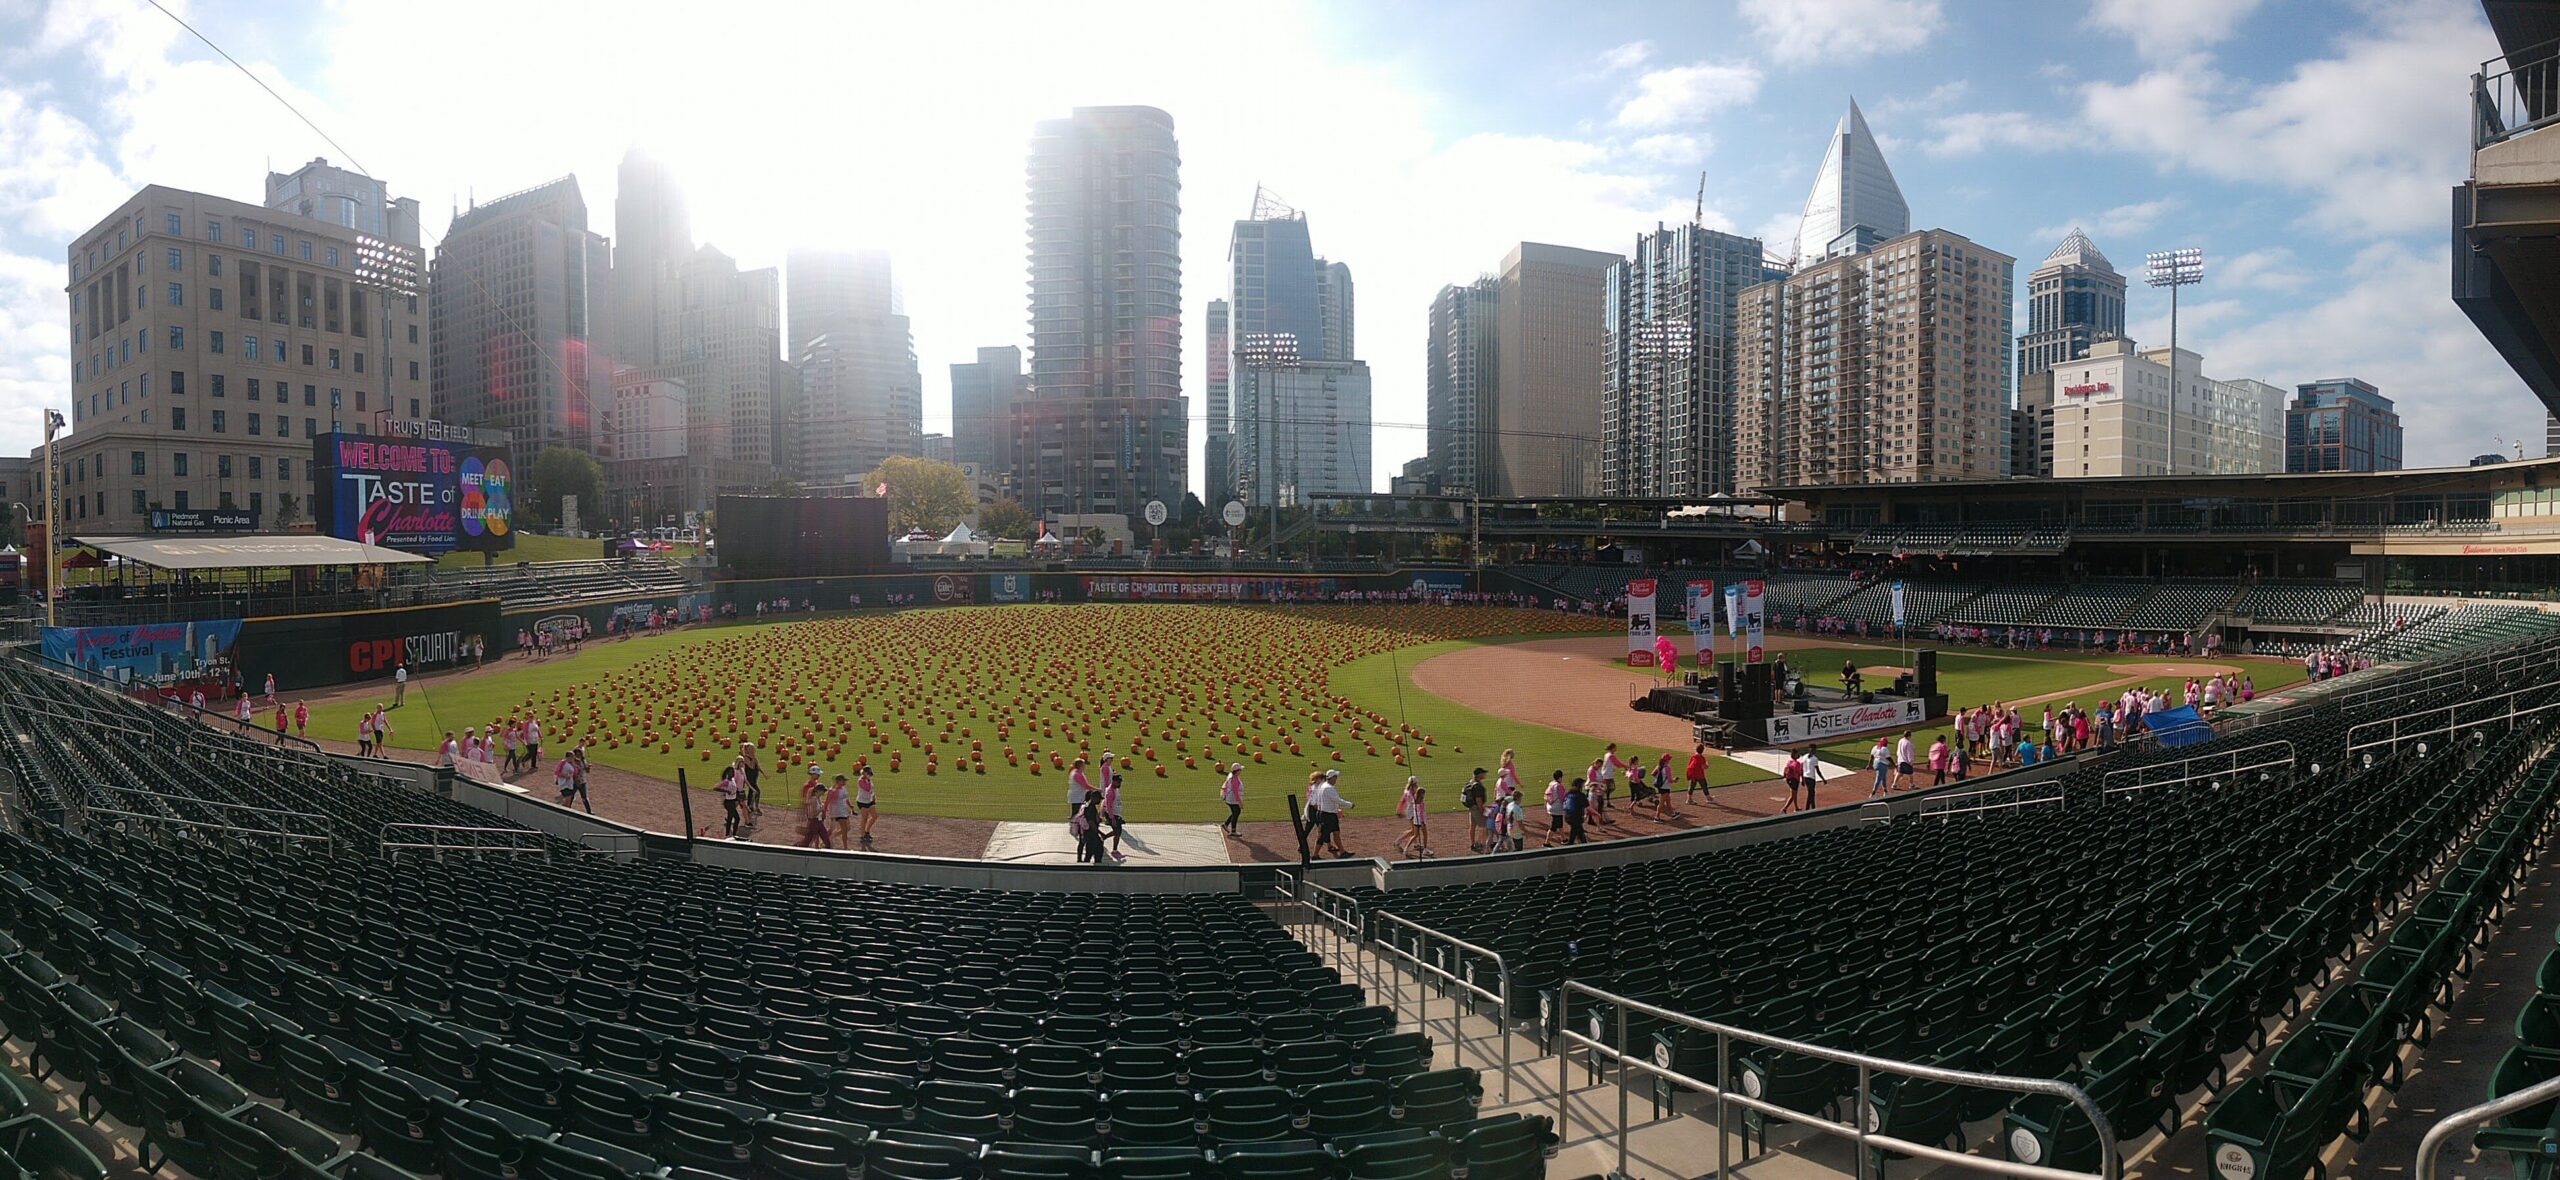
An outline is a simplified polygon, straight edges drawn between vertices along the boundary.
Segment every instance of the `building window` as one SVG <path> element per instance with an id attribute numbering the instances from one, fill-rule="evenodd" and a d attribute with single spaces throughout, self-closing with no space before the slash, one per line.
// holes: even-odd
<path id="1" fill-rule="evenodd" d="M 341 369 L 342 349 L 327 349 L 327 367 L 332 370 L 337 370 Z"/>
<path id="2" fill-rule="evenodd" d="M 359 387 L 355 396 L 355 407 L 358 412 L 367 412 L 367 392 Z"/>
<path id="3" fill-rule="evenodd" d="M 409 380 L 414 381 L 420 379 L 419 363 L 415 360 L 407 362 L 407 375 Z"/>
<path id="4" fill-rule="evenodd" d="M 217 478 L 228 479 L 233 477 L 233 456 L 227 452 L 217 455 Z"/>
<path id="5" fill-rule="evenodd" d="M 311 417 L 304 417 L 303 421 L 305 425 L 305 437 L 316 437 L 318 433 L 316 419 Z"/>
<path id="6" fill-rule="evenodd" d="M 170 374 L 170 395 L 175 396 L 185 396 L 186 392 L 185 384 L 185 372 L 181 370 L 172 370 Z M 144 396 L 148 397 L 148 374 L 144 374 Z"/>
<path id="7" fill-rule="evenodd" d="M 335 268 L 339 266 L 339 249 L 334 246 L 326 248 L 325 257 L 326 265 Z"/>
<path id="8" fill-rule="evenodd" d="M 413 344 L 418 343 L 418 328 L 414 323 L 407 326 L 407 342 Z M 414 312 L 414 305 L 412 309 Z"/>
<path id="9" fill-rule="evenodd" d="M 225 306 L 225 290 L 219 285 L 208 287 L 207 296 L 209 309 L 217 311 L 224 310 Z"/>
<path id="10" fill-rule="evenodd" d="M 217 398 L 226 397 L 226 375 L 217 373 L 209 375 L 210 387 L 210 396 Z"/>
<path id="11" fill-rule="evenodd" d="M 358 351 L 353 354 L 353 371 L 360 374 L 366 372 L 365 353 Z"/>
<path id="12" fill-rule="evenodd" d="M 147 475 L 147 461 L 146 452 L 140 450 L 130 451 L 130 474 L 136 477 L 143 477 Z"/>
<path id="13" fill-rule="evenodd" d="M 166 304 L 173 307 L 183 306 L 183 284 L 178 282 L 169 282 L 166 288 Z"/>
<path id="14" fill-rule="evenodd" d="M 174 475 L 182 477 L 189 475 L 189 454 L 184 451 L 173 452 L 172 458 Z"/>
<path id="15" fill-rule="evenodd" d="M 249 510 L 253 515 L 261 512 L 263 507 L 263 492 L 258 490 L 250 490 L 249 495 Z"/>
<path id="16" fill-rule="evenodd" d="M 256 335 L 244 335 L 244 345 L 243 354 L 254 361 L 262 356 L 258 338 Z"/>
<path id="17" fill-rule="evenodd" d="M 272 361 L 277 364 L 284 364 L 287 360 L 287 343 L 284 339 L 279 337 L 272 340 Z"/>
<path id="18" fill-rule="evenodd" d="M 263 457 L 255 455 L 248 457 L 248 478 L 255 480 L 263 479 Z"/>
<path id="19" fill-rule="evenodd" d="M 173 325 L 169 327 L 168 347 L 172 350 L 181 350 L 185 349 L 184 330 L 182 326 Z"/>
<path id="20" fill-rule="evenodd" d="M 131 494 L 132 512 L 138 515 L 144 514 L 148 511 L 145 500 L 145 492 L 139 488 L 133 488 Z"/>
<path id="21" fill-rule="evenodd" d="M 220 331 L 209 331 L 208 336 L 208 348 L 210 352 L 217 354 L 225 353 L 225 334 Z"/>
<path id="22" fill-rule="evenodd" d="M 291 437 L 290 427 L 292 418 L 283 414 L 277 414 L 275 418 L 277 438 L 287 438 Z"/>
<path id="23" fill-rule="evenodd" d="M 210 423 L 212 433 L 224 433 L 226 429 L 226 419 L 224 410 L 216 409 L 211 412 Z"/>
<path id="24" fill-rule="evenodd" d="M 304 406 L 309 407 L 316 406 L 316 385 L 307 384 L 303 386 L 304 398 Z"/>
<path id="25" fill-rule="evenodd" d="M 287 482 L 291 481 L 290 468 L 291 459 L 287 457 L 278 457 L 276 461 L 276 479 L 280 482 Z"/>
<path id="26" fill-rule="evenodd" d="M 315 346 L 306 342 L 301 347 L 301 363 L 307 367 L 315 364 Z"/>
<path id="27" fill-rule="evenodd" d="M 183 236 L 183 232 L 181 215 L 175 212 L 170 212 L 165 215 L 166 232 L 173 236 Z"/>
<path id="28" fill-rule="evenodd" d="M 173 507 L 178 510 L 183 511 L 189 508 L 189 492 L 185 489 L 178 489 L 174 491 Z"/>
<path id="29" fill-rule="evenodd" d="M 258 436 L 262 434 L 262 414 L 255 412 L 251 412 L 246 415 L 246 433 L 251 436 Z"/>
<path id="30" fill-rule="evenodd" d="M 186 429 L 186 409 L 182 406 L 172 406 L 170 416 L 170 423 L 174 431 L 182 431 Z M 184 474 L 184 460 L 182 455 L 179 461 L 179 474 Z"/>
<path id="31" fill-rule="evenodd" d="M 308 239 L 298 241 L 299 253 L 302 260 L 309 261 L 313 259 L 313 245 Z"/>
<path id="32" fill-rule="evenodd" d="M 286 255 L 286 239 L 281 233 L 270 233 L 271 252 L 275 255 L 280 257 Z"/>
<path id="33" fill-rule="evenodd" d="M 174 272 L 183 272 L 183 251 L 176 247 L 171 247 L 166 251 L 167 270 Z"/>
<path id="34" fill-rule="evenodd" d="M 408 400 L 408 415 L 413 418 L 420 417 L 420 405 L 419 400 L 413 397 Z"/>

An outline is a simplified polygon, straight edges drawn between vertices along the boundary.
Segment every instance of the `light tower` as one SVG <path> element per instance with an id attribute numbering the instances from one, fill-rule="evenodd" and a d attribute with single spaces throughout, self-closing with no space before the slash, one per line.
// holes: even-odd
<path id="1" fill-rule="evenodd" d="M 2176 474 L 2175 446 L 2178 381 L 2178 291 L 2180 287 L 2200 282 L 2204 266 L 2201 248 L 2188 247 L 2149 253 L 2146 257 L 2146 281 L 2151 286 L 2168 288 L 2171 296 L 2170 376 L 2166 474 Z"/>

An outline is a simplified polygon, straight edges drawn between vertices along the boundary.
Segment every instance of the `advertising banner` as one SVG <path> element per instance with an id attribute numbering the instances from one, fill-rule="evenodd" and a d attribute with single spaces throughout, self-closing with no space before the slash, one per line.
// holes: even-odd
<path id="1" fill-rule="evenodd" d="M 1742 618 L 1742 601 L 1743 587 L 1741 583 L 1727 583 L 1724 588 L 1725 614 L 1728 638 L 1740 635 Z"/>
<path id="2" fill-rule="evenodd" d="M 151 532 L 256 532 L 259 526 L 259 514 L 253 510 L 228 508 L 188 509 L 153 508 L 148 511 L 148 526 Z"/>
<path id="3" fill-rule="evenodd" d="M 1832 740 L 1876 731 L 1920 724 L 1926 720 L 1926 701 L 1916 698 L 1883 701 L 1804 713 L 1775 715 L 1767 721 L 1768 741 L 1775 746 Z"/>
<path id="4" fill-rule="evenodd" d="M 1419 595 L 1464 593 L 1468 588 L 1468 575 L 1463 571 L 1430 571 L 1418 571 L 1412 574 L 1412 580 L 1408 590 Z"/>
<path id="5" fill-rule="evenodd" d="M 315 525 L 324 534 L 430 556 L 455 550 L 500 551 L 513 548 L 512 501 L 514 489 L 507 447 L 445 437 L 408 438 L 330 433 L 313 440 Z"/>
<path id="6" fill-rule="evenodd" d="M 127 684 L 193 677 L 212 671 L 226 671 L 232 666 L 234 649 L 243 624 L 239 618 L 175 623 L 88 627 L 43 627 L 40 646 L 46 659 L 75 667 Z"/>
<path id="7" fill-rule="evenodd" d="M 1656 637 L 1656 598 L 1657 580 L 1649 578 L 1630 579 L 1626 584 L 1628 665 L 1642 667 L 1654 666 L 1658 658 L 1653 644 Z"/>
<path id="8" fill-rule="evenodd" d="M 1204 601 L 1262 601 L 1332 593 L 1337 588 L 1333 579 L 1263 578 L 1232 576 L 1185 577 L 1169 575 L 1082 576 L 1082 588 L 1086 599 L 1096 601 L 1141 600 Z"/>
<path id="9" fill-rule="evenodd" d="M 1905 628 L 1906 621 L 1905 582 L 1897 580 L 1890 585 L 1891 608 L 1893 625 L 1898 629 Z"/>
<path id="10" fill-rule="evenodd" d="M 1712 629 L 1716 589 L 1713 581 L 1694 580 L 1687 582 L 1684 609 L 1684 622 L 1693 633 L 1702 635 Z"/>
<path id="11" fill-rule="evenodd" d="M 1764 662 L 1765 652 L 1764 612 L 1765 596 L 1765 585 L 1762 580 L 1747 580 L 1743 585 L 1742 604 L 1743 625 L 1747 644 L 1747 662 L 1755 664 Z"/>
<path id="12" fill-rule="evenodd" d="M 998 603 L 1018 603 L 1030 601 L 1032 594 L 1032 580 L 1030 575 L 1021 573 L 989 574 L 989 600 Z"/>

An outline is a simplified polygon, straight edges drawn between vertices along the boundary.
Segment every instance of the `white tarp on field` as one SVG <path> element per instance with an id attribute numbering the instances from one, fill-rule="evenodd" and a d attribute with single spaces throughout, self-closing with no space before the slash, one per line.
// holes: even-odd
<path id="1" fill-rule="evenodd" d="M 1230 845 L 1221 828 L 1213 824 L 1132 824 L 1128 826 L 1120 844 L 1128 865 L 1199 866 L 1231 864 Z M 997 824 L 983 852 L 984 859 L 1016 863 L 1074 864 L 1076 845 L 1063 818 L 1053 822 L 1008 821 Z"/>

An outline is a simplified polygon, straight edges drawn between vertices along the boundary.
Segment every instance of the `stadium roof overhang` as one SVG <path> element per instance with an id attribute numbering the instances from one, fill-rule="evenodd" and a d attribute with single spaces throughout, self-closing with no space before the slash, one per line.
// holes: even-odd
<path id="1" fill-rule="evenodd" d="M 180 571 L 299 568 L 421 563 L 432 559 L 387 548 L 321 535 L 290 534 L 187 538 L 171 537 L 75 536 L 75 542 L 147 567 Z"/>
<path id="2" fill-rule="evenodd" d="M 1815 505 L 1881 499 L 1903 501 L 1943 499 L 1976 503 L 1989 500 L 2066 498 L 2073 501 L 2199 498 L 2353 499 L 2469 491 L 2487 493 L 2509 487 L 2542 486 L 2543 481 L 2560 481 L 2560 457 L 2461 467 L 2427 468 L 2374 472 L 2274 473 L 2036 479 L 2031 478 L 1768 487 L 1761 490 L 1767 496 Z"/>

